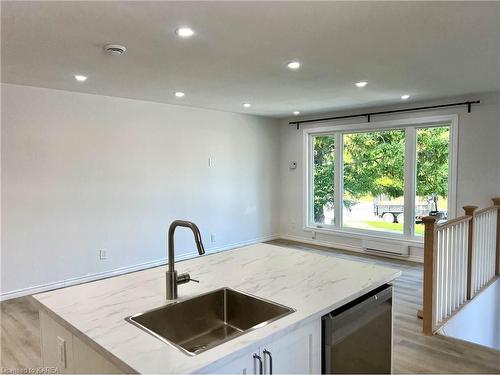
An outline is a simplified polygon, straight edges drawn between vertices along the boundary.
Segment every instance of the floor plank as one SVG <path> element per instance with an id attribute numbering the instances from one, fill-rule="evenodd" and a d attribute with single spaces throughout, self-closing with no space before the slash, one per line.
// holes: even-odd
<path id="1" fill-rule="evenodd" d="M 402 271 L 402 275 L 394 284 L 394 373 L 493 373 L 500 374 L 500 352 L 443 336 L 424 336 L 421 332 L 421 321 L 415 316 L 422 300 L 422 288 L 423 270 L 421 265 L 405 261 L 355 253 L 283 240 L 277 240 L 268 242 L 275 245 L 290 247 L 312 252 L 317 252 L 341 258 L 395 267 Z M 1 303 L 1 368 L 35 368 L 41 366 L 41 357 L 38 314 L 27 296 Z"/>
<path id="2" fill-rule="evenodd" d="M 29 300 L 29 297 L 22 297 L 2 302 L 0 311 L 1 329 L 0 343 L 1 351 L 1 368 L 37 368 L 42 366 L 41 355 L 38 312 Z"/>

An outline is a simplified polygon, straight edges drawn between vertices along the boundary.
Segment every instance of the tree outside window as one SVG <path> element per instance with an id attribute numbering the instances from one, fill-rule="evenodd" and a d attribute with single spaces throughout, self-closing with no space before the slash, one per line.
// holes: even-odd
<path id="1" fill-rule="evenodd" d="M 402 233 L 403 229 L 405 150 L 405 131 L 401 129 L 343 134 L 343 182 L 344 226 L 373 230 L 382 230 Z M 449 126 L 416 128 L 416 151 L 417 155 L 416 182 L 416 204 L 415 211 L 417 224 L 422 216 L 438 211 L 442 218 L 446 216 L 448 185 Z M 333 224 L 335 155 L 334 135 L 326 135 L 313 137 L 314 174 L 313 192 L 314 218 L 316 223 Z M 423 231 L 422 225 L 415 225 L 415 233 L 420 235 Z"/>

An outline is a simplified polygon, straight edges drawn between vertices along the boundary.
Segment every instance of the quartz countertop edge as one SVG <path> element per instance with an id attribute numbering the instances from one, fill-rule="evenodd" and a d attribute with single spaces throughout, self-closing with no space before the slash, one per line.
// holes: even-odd
<path id="1" fill-rule="evenodd" d="M 223 364 L 259 343 L 282 336 L 382 285 L 389 283 L 402 274 L 399 270 L 380 266 L 364 261 L 354 261 L 342 259 L 326 252 L 295 249 L 262 243 L 177 262 L 175 267 L 179 273 L 188 272 L 201 283 L 190 283 L 179 286 L 179 301 L 223 287 L 228 287 L 293 308 L 295 312 L 194 356 L 190 356 L 163 342 L 126 321 L 126 317 L 171 303 L 165 299 L 165 266 L 157 267 L 38 294 L 33 296 L 35 303 L 53 318 L 126 373 L 190 373 L 198 371 L 217 362 Z"/>

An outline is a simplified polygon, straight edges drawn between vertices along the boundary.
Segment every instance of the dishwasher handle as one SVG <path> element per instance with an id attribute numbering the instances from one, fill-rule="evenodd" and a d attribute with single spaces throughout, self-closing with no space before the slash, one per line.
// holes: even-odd
<path id="1" fill-rule="evenodd" d="M 392 298 L 392 286 L 388 285 L 377 289 L 366 295 L 360 297 L 337 309 L 322 317 L 323 320 L 328 319 L 332 319 L 340 316 L 346 313 L 349 314 L 361 310 L 368 305 L 374 306 L 375 305 L 380 305 Z"/>

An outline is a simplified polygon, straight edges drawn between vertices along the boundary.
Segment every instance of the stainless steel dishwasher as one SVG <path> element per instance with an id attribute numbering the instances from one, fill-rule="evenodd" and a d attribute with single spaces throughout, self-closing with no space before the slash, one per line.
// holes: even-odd
<path id="1" fill-rule="evenodd" d="M 392 329 L 392 286 L 385 285 L 322 317 L 322 374 L 385 373 L 391 373 Z"/>

